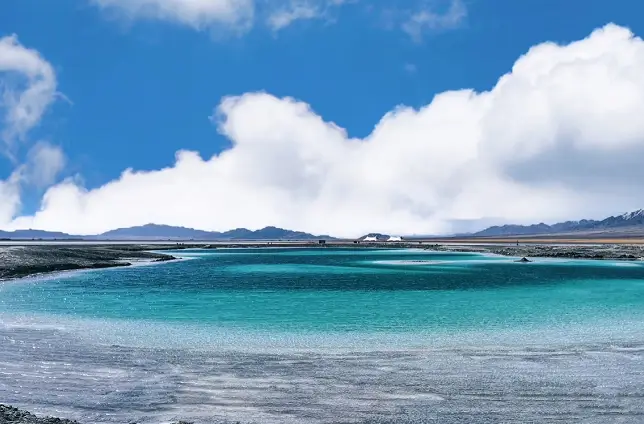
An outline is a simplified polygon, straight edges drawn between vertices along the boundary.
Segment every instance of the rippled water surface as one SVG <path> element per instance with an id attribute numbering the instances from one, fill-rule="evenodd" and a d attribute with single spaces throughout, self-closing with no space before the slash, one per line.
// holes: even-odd
<path id="1" fill-rule="evenodd" d="M 513 262 L 514 258 L 408 250 L 324 249 L 245 249 L 177 252 L 184 260 L 156 265 L 66 274 L 3 283 L 0 287 L 0 402 L 91 422 L 165 422 L 177 418 L 208 422 L 432 422 L 441 423 L 552 422 L 644 422 L 644 263 L 542 260 L 527 264 Z"/>

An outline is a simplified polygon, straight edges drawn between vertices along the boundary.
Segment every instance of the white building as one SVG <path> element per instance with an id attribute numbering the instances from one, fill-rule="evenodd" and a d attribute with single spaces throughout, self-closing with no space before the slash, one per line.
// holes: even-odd
<path id="1" fill-rule="evenodd" d="M 398 242 L 402 241 L 402 237 L 398 236 L 390 236 L 388 240 L 386 241 L 391 242 Z"/>
<path id="2" fill-rule="evenodd" d="M 374 242 L 378 241 L 376 236 L 366 236 L 363 241 L 368 242 Z"/>

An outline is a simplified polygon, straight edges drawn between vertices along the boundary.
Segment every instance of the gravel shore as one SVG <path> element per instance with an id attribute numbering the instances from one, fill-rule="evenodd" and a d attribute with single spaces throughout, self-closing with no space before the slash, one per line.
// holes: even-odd
<path id="1" fill-rule="evenodd" d="M 23 277 L 40 274 L 63 271 L 86 269 L 95 269 L 128 266 L 135 262 L 150 261 L 165 261 L 177 259 L 171 255 L 150 252 L 150 250 L 161 250 L 169 248 L 168 246 L 122 245 L 23 245 L 0 247 L 0 280 Z"/>
<path id="2" fill-rule="evenodd" d="M 50 417 L 38 417 L 28 412 L 13 407 L 0 404 L 0 424 L 41 424 L 79 424 L 78 422 L 69 420 Z"/>
<path id="3" fill-rule="evenodd" d="M 50 417 L 39 417 L 29 412 L 10 406 L 0 404 L 0 424 L 81 424 L 77 421 Z M 193 423 L 182 421 L 180 421 L 172 424 L 193 424 Z M 135 424 L 137 423 L 131 422 L 130 424 Z"/>
<path id="4" fill-rule="evenodd" d="M 437 244 L 425 246 L 426 250 L 443 251 L 487 253 L 515 257 L 538 258 L 556 258 L 579 259 L 610 260 L 628 260 L 633 261 L 640 260 L 644 260 L 644 246 L 638 245 L 616 245 L 612 244 L 590 245 L 551 245 L 547 244 L 539 245 L 520 245 L 516 246 L 510 245 L 457 245 Z"/>

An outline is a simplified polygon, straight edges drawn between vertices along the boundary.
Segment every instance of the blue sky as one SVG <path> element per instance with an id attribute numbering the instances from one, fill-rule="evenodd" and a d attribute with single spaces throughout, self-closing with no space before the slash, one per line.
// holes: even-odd
<path id="1" fill-rule="evenodd" d="M 75 175 L 86 189 L 93 189 L 118 178 L 125 169 L 152 170 L 173 166 L 178 149 L 198 151 L 204 159 L 231 146 L 209 118 L 224 96 L 264 91 L 279 98 L 288 96 L 308 103 L 317 115 L 346 129 L 350 137 L 366 138 L 386 113 L 401 104 L 418 108 L 430 103 L 435 94 L 458 89 L 490 90 L 501 76 L 511 70 L 513 63 L 533 46 L 548 40 L 564 44 L 587 37 L 593 30 L 611 22 L 630 28 L 636 34 L 644 34 L 644 4 L 634 0 L 569 0 L 462 0 L 463 14 L 454 21 L 423 30 L 419 41 L 403 29 L 411 14 L 424 10 L 441 17 L 450 13 L 451 0 L 421 1 L 415 0 L 366 2 L 359 0 L 329 7 L 324 18 L 295 21 L 276 32 L 258 18 L 242 34 L 222 26 L 198 29 L 182 23 L 159 19 L 128 17 L 112 8 L 103 9 L 90 0 L 5 0 L 0 5 L 0 37 L 16 34 L 21 45 L 36 50 L 55 69 L 59 96 L 28 135 L 28 140 L 47 140 L 61 147 L 68 159 L 57 180 Z M 33 214 L 38 208 L 43 189 L 23 187 L 20 214 Z M 7 178 L 17 163 L 4 157 L 0 161 L 0 177 Z M 20 144 L 17 157 L 25 157 L 30 143 Z"/>

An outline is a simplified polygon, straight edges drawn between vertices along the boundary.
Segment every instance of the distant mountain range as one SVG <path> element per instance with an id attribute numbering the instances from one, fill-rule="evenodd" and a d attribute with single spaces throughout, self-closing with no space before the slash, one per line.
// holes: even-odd
<path id="1" fill-rule="evenodd" d="M 0 239 L 40 239 L 38 238 L 47 239 L 58 239 L 81 238 L 78 236 L 71 236 L 68 234 L 60 232 L 53 232 L 41 230 L 32 230 L 31 229 L 27 230 L 5 231 L 0 230 Z"/>
<path id="2" fill-rule="evenodd" d="M 189 228 L 154 224 L 116 229 L 101 234 L 80 236 L 59 232 L 53 232 L 41 230 L 32 230 L 0 231 L 0 239 L 29 240 L 133 240 L 194 240 L 199 241 L 214 240 L 229 241 L 242 240 L 313 240 L 322 239 L 331 240 L 335 238 L 325 235 L 316 235 L 269 226 L 255 231 L 244 228 L 240 228 L 222 232 L 207 231 Z M 612 235 L 644 235 L 644 208 L 636 211 L 616 216 L 612 216 L 602 220 L 592 220 L 568 221 L 549 225 L 542 223 L 530 225 L 511 225 L 493 226 L 475 233 L 459 235 L 463 237 L 490 237 L 527 236 L 567 234 L 597 234 L 604 233 Z M 378 241 L 389 240 L 389 235 L 378 233 L 370 233 L 358 239 L 363 240 L 368 237 L 375 237 Z M 416 239 L 421 237 L 409 237 L 406 239 Z"/>
<path id="3" fill-rule="evenodd" d="M 592 220 L 568 221 L 549 225 L 542 223 L 530 225 L 512 225 L 492 226 L 482 231 L 471 234 L 471 236 L 482 237 L 514 236 L 537 235 L 547 235 L 577 233 L 581 234 L 586 233 L 618 233 L 626 235 L 630 233 L 644 234 L 644 208 L 636 211 L 616 216 L 612 216 L 602 220 Z"/>
<path id="4" fill-rule="evenodd" d="M 255 231 L 243 228 L 234 229 L 224 232 L 213 232 L 182 227 L 152 224 L 147 225 L 116 229 L 101 234 L 81 236 L 68 234 L 60 232 L 52 232 L 40 230 L 32 230 L 0 231 L 0 239 L 17 239 L 28 240 L 37 239 L 50 240 L 54 239 L 87 240 L 298 240 L 333 239 L 327 235 L 319 236 L 303 232 L 288 230 L 271 226 Z"/>

